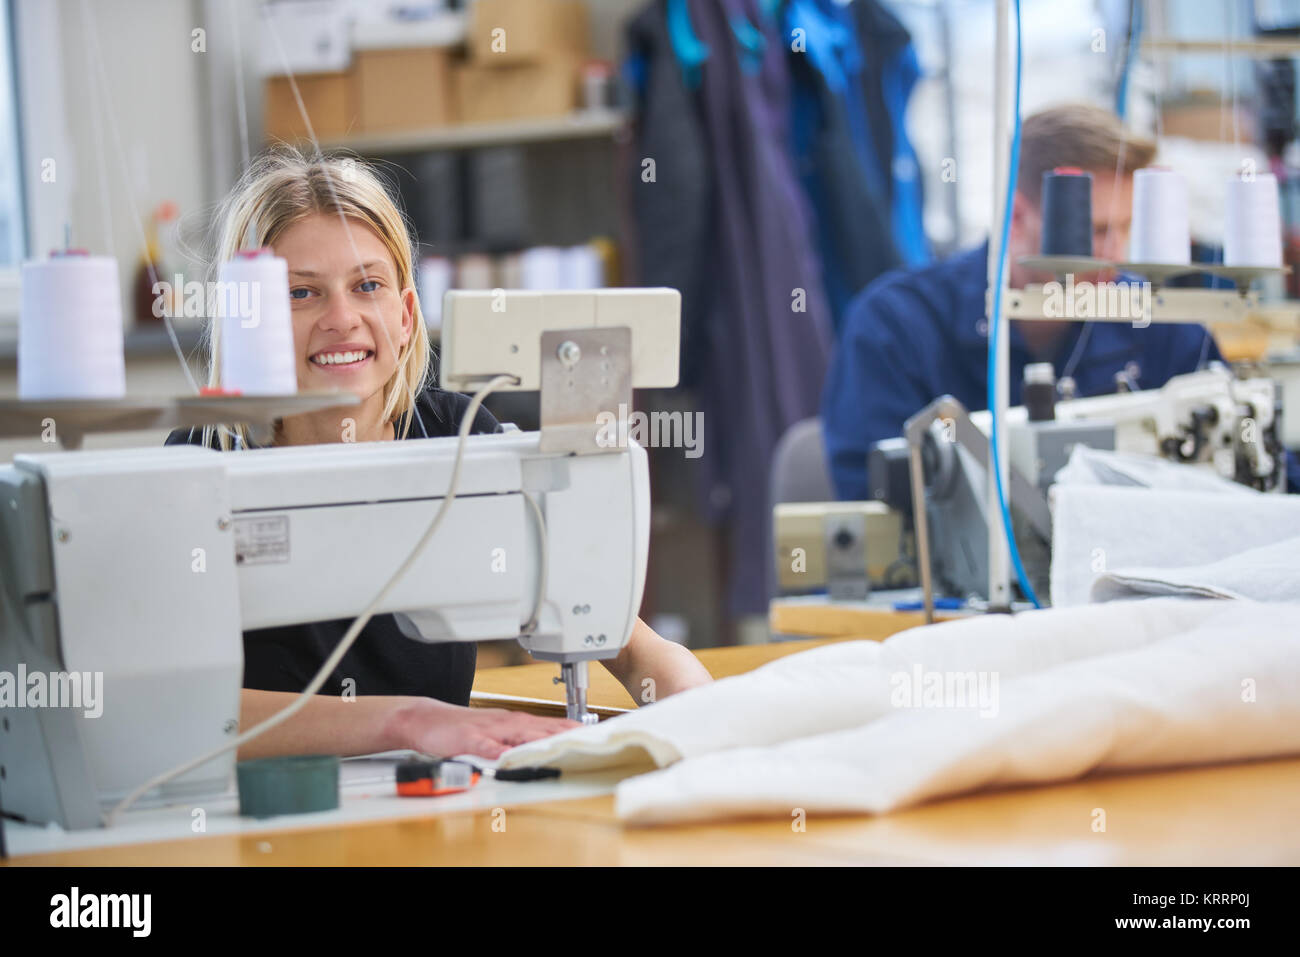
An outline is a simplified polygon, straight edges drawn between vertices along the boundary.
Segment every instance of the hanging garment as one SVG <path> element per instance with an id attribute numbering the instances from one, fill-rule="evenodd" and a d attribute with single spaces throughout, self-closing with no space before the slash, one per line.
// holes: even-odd
<path id="1" fill-rule="evenodd" d="M 788 0 L 781 12 L 785 33 L 789 39 L 793 91 L 792 146 L 799 174 L 815 214 L 826 289 L 836 330 L 851 298 L 876 277 L 900 265 L 928 263 L 931 253 L 923 231 L 920 171 L 905 125 L 907 104 L 920 72 L 909 34 L 891 14 L 872 0 L 854 0 L 849 5 L 832 0 Z"/>
<path id="2" fill-rule="evenodd" d="M 711 436 L 701 460 L 712 486 L 723 491 L 714 499 L 729 520 L 730 606 L 733 614 L 763 614 L 766 610 L 765 567 L 770 558 L 767 477 L 776 443 L 789 425 L 815 414 L 829 356 L 831 324 L 812 238 L 810 216 L 788 152 L 790 107 L 787 47 L 778 23 L 761 9 L 758 0 L 692 0 L 691 21 L 710 55 L 701 72 L 699 102 L 713 169 L 715 240 L 703 254 L 714 290 L 708 324 L 708 360 L 700 398 Z"/>
<path id="3" fill-rule="evenodd" d="M 907 105 L 920 75 L 920 68 L 910 35 L 896 17 L 877 0 L 852 0 L 847 8 L 853 16 L 864 68 L 859 76 L 870 140 L 884 179 L 890 186 L 889 201 L 894 242 L 908 266 L 931 262 L 932 255 L 923 229 L 923 200 L 919 163 L 905 127 Z M 835 0 L 818 0 L 825 6 L 839 7 Z"/>
<path id="4" fill-rule="evenodd" d="M 630 21 L 627 32 L 628 55 L 627 70 L 635 101 L 630 177 L 636 284 L 644 286 L 667 286 L 681 291 L 681 385 L 689 389 L 699 384 L 706 357 L 706 322 L 711 311 L 713 291 L 708 250 L 712 245 L 712 172 L 694 91 L 699 85 L 701 67 L 708 53 L 692 32 L 685 0 L 654 0 Z"/>
<path id="5" fill-rule="evenodd" d="M 813 210 L 827 296 L 836 330 L 851 298 L 877 276 L 903 264 L 891 233 L 890 182 L 871 144 L 861 86 L 862 61 L 849 11 L 832 3 L 834 10 L 824 10 L 828 0 L 792 0 L 784 9 L 785 32 L 791 39 L 790 65 L 792 88 L 792 148 L 798 173 Z"/>

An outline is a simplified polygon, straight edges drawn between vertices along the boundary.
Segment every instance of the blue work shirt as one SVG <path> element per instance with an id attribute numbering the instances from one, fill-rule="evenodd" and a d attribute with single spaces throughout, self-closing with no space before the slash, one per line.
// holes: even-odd
<path id="1" fill-rule="evenodd" d="M 939 396 L 950 393 L 971 411 L 987 408 L 987 324 L 985 316 L 988 243 L 941 263 L 914 270 L 900 270 L 881 276 L 856 297 L 847 311 L 823 395 L 822 417 L 829 465 L 837 495 L 846 500 L 868 500 L 867 457 L 876 441 L 901 436 L 903 422 Z M 1176 375 L 1194 371 L 1222 356 L 1207 329 L 1200 325 L 1154 323 L 1138 329 L 1130 322 L 1072 322 L 1052 361 L 1057 377 L 1072 375 L 1080 397 L 1115 392 L 1115 374 L 1127 369 L 1133 389 L 1156 389 Z M 1025 365 L 1040 360 L 1031 353 L 1015 320 L 1009 326 L 1009 404 L 1019 405 Z M 1294 484 L 1297 469 L 1293 458 L 1287 465 Z"/>

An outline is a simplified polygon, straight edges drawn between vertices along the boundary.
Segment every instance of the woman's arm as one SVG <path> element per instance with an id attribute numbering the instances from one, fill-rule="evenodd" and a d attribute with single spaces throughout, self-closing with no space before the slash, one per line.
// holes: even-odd
<path id="1" fill-rule="evenodd" d="M 639 706 L 693 687 L 712 682 L 712 677 L 695 656 L 685 647 L 664 639 L 638 617 L 628 642 L 617 657 L 603 662 L 608 671 L 624 686 Z"/>
<path id="2" fill-rule="evenodd" d="M 359 696 L 351 700 L 318 694 L 293 717 L 238 749 L 239 760 L 290 754 L 336 754 L 344 756 L 407 749 L 437 756 L 474 754 L 494 759 L 510 747 L 577 727 L 576 722 L 501 709 L 475 709 L 457 706 L 429 698 L 406 696 Z M 628 642 L 617 657 L 603 663 L 640 705 L 713 680 L 691 651 L 659 636 L 638 618 Z M 244 689 L 241 693 L 241 729 L 247 729 L 281 711 L 297 697 L 296 693 Z"/>
<path id="3" fill-rule="evenodd" d="M 239 748 L 238 760 L 290 754 L 337 754 L 343 756 L 406 749 L 441 757 L 467 753 L 494 759 L 510 747 L 579 726 L 574 722 L 499 709 L 470 709 L 427 698 L 403 696 L 360 696 L 348 699 L 317 695 L 290 719 Z M 288 706 L 298 694 L 245 689 L 241 691 L 241 729 L 247 730 Z"/>

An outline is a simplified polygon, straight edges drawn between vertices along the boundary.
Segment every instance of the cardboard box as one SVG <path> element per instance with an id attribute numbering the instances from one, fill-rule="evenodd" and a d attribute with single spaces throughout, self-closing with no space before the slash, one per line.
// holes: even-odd
<path id="1" fill-rule="evenodd" d="M 317 138 L 323 140 L 338 139 L 358 130 L 358 113 L 356 101 L 354 72 L 350 71 L 304 75 L 295 78 L 304 106 Z M 271 77 L 266 80 L 264 92 L 263 130 L 267 141 L 276 139 L 292 142 L 309 139 L 288 77 Z"/>
<path id="2" fill-rule="evenodd" d="M 1234 142 L 1234 118 L 1231 104 L 1194 100 L 1188 102 L 1163 105 L 1161 117 L 1163 135 L 1181 137 L 1210 142 Z M 1236 127 L 1239 134 L 1255 130 L 1257 126 L 1256 119 L 1249 109 L 1243 106 L 1237 110 Z"/>
<path id="3" fill-rule="evenodd" d="M 463 64 L 457 72 L 455 83 L 460 122 L 474 123 L 566 115 L 576 110 L 579 69 L 577 61 L 560 61 L 505 67 L 486 67 L 473 63 Z"/>
<path id="4" fill-rule="evenodd" d="M 365 132 L 408 130 L 444 126 L 455 122 L 456 114 L 451 56 L 447 48 L 423 48 L 369 50 L 359 51 L 356 56 L 356 67 L 360 129 Z"/>
<path id="5" fill-rule="evenodd" d="M 472 59 L 481 66 L 506 66 L 541 63 L 553 60 L 581 61 L 589 55 L 589 33 L 588 12 L 585 0 L 476 0 L 471 9 L 468 33 L 468 45 Z"/>
<path id="6" fill-rule="evenodd" d="M 259 4 L 257 37 L 260 73 L 264 77 L 346 71 L 351 65 L 351 49 L 349 43 L 349 10 L 343 0 L 297 0 L 292 3 L 277 2 Z"/>

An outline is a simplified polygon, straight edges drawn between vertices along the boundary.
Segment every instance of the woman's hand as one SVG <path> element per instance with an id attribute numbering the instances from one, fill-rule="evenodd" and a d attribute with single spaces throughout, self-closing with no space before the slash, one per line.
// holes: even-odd
<path id="1" fill-rule="evenodd" d="M 509 748 L 581 726 L 576 722 L 561 718 L 551 718 L 502 709 L 480 709 L 455 706 L 431 699 L 412 699 L 395 714 L 396 738 L 400 747 L 439 757 L 449 757 L 461 754 L 471 754 L 491 759 L 497 758 Z"/>
<path id="2" fill-rule="evenodd" d="M 687 689 L 712 682 L 713 678 L 689 649 L 663 638 L 638 618 L 627 644 L 616 658 L 604 661 L 607 670 L 618 679 L 639 706 L 647 704 Z"/>

